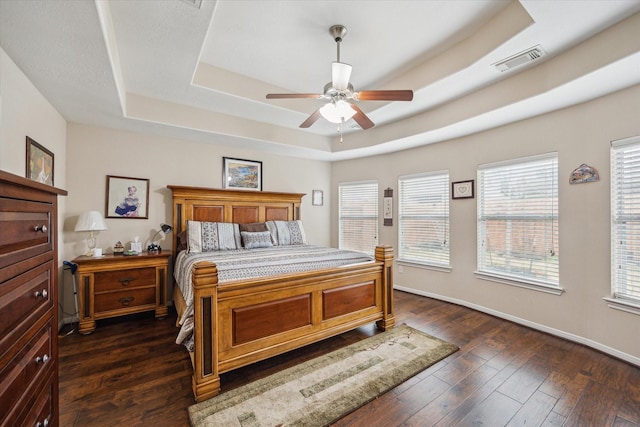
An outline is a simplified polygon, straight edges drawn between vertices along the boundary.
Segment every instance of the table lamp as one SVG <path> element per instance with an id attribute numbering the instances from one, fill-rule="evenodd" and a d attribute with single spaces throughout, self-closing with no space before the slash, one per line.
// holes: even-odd
<path id="1" fill-rule="evenodd" d="M 90 235 L 87 240 L 87 244 L 89 251 L 88 256 L 92 256 L 97 242 L 94 232 L 108 229 L 102 214 L 98 211 L 86 211 L 80 215 L 76 224 L 74 231 L 89 231 Z"/>

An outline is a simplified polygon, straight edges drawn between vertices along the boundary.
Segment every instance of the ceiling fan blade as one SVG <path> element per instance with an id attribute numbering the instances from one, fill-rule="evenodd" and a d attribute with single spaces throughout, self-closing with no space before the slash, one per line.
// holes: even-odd
<path id="1" fill-rule="evenodd" d="M 348 64 L 339 62 L 332 62 L 332 84 L 335 89 L 340 90 L 345 90 L 348 88 L 352 66 Z"/>
<path id="2" fill-rule="evenodd" d="M 374 122 L 369 119 L 366 115 L 359 107 L 354 104 L 352 104 L 352 108 L 356 111 L 356 114 L 352 117 L 358 124 L 362 129 L 368 129 L 374 126 Z"/>
<path id="3" fill-rule="evenodd" d="M 370 91 L 361 91 L 357 92 L 357 99 L 364 101 L 411 101 L 413 98 L 413 90 L 372 90 Z"/>
<path id="4" fill-rule="evenodd" d="M 302 128 L 308 128 L 318 120 L 321 116 L 320 109 L 318 109 L 307 118 L 299 127 Z"/>
<path id="5" fill-rule="evenodd" d="M 316 99 L 321 98 L 322 94 L 311 94 L 309 93 L 305 94 L 301 94 L 292 93 L 288 94 L 267 94 L 266 97 L 268 99 L 279 99 L 300 98 L 311 98 Z"/>

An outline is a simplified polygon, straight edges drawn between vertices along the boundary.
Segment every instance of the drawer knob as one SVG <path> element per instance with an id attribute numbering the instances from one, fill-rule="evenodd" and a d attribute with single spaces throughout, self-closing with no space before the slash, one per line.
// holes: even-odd
<path id="1" fill-rule="evenodd" d="M 37 356 L 35 360 L 36 364 L 40 364 L 40 363 L 44 364 L 51 358 L 46 354 L 45 353 L 42 357 L 38 356 Z"/>
<path id="2" fill-rule="evenodd" d="M 42 297 L 43 299 L 47 298 L 48 294 L 47 290 L 45 289 L 41 290 L 43 291 L 36 291 L 34 294 L 35 298 L 37 298 Z"/>
<path id="3" fill-rule="evenodd" d="M 130 304 L 134 299 L 134 297 L 127 297 L 123 298 L 120 298 L 119 301 L 123 306 L 129 306 Z"/>
<path id="4" fill-rule="evenodd" d="M 48 229 L 46 225 L 42 224 L 44 225 L 37 225 L 34 227 L 34 231 L 37 232 L 39 232 L 46 233 Z"/>
<path id="5" fill-rule="evenodd" d="M 135 279 L 132 277 L 124 277 L 117 280 L 123 285 L 121 286 L 127 286 Z"/>
<path id="6" fill-rule="evenodd" d="M 49 423 L 49 421 L 47 417 L 43 422 L 38 422 L 36 423 L 36 427 L 48 427 Z"/>

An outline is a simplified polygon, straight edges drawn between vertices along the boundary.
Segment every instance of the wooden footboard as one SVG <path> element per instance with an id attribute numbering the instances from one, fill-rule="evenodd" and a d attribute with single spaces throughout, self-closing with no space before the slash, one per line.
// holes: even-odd
<path id="1" fill-rule="evenodd" d="M 206 262 L 197 264 L 193 273 L 194 295 L 194 364 L 193 389 L 196 401 L 205 400 L 218 394 L 220 390 L 220 374 L 373 322 L 382 330 L 392 328 L 395 321 L 393 313 L 393 249 L 389 246 L 377 246 L 375 253 L 375 262 L 352 265 L 318 271 L 307 272 L 241 282 L 229 282 L 219 285 L 216 265 Z"/>

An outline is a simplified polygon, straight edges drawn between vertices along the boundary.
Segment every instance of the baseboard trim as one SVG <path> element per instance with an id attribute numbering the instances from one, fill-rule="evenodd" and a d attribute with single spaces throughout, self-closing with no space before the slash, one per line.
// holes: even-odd
<path id="1" fill-rule="evenodd" d="M 394 289 L 455 304 L 469 308 L 525 326 L 543 332 L 574 342 L 581 344 L 625 361 L 636 366 L 640 367 L 640 358 L 620 351 L 597 342 L 577 335 L 543 325 L 498 311 L 462 300 L 394 284 Z"/>

